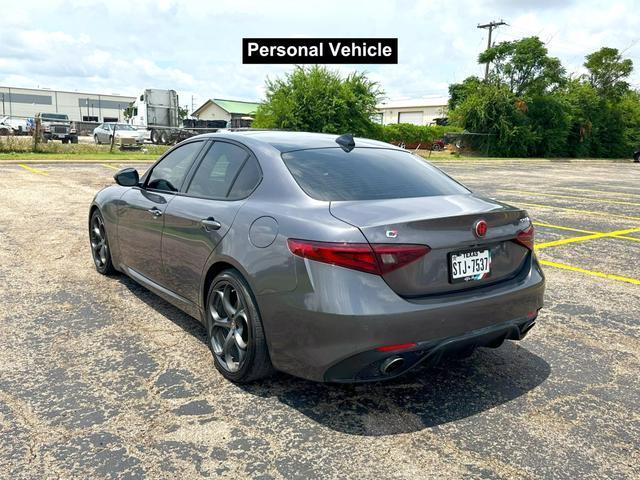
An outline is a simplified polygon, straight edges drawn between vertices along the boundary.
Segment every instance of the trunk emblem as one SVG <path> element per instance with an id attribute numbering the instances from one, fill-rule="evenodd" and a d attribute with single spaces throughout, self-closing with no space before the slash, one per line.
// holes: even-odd
<path id="1" fill-rule="evenodd" d="M 396 230 L 387 230 L 386 233 L 386 237 L 389 238 L 397 238 L 398 234 L 398 231 Z"/>
<path id="2" fill-rule="evenodd" d="M 478 238 L 483 237 L 486 235 L 488 227 L 486 221 L 484 220 L 478 220 L 474 225 L 474 233 Z"/>

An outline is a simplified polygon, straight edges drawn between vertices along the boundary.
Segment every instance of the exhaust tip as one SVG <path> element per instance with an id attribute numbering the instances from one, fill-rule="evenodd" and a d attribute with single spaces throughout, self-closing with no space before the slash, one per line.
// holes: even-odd
<path id="1" fill-rule="evenodd" d="M 401 357 L 397 356 L 393 356 L 386 359 L 382 364 L 380 368 L 381 373 L 385 375 L 390 375 L 397 372 L 399 370 L 404 366 L 405 360 Z"/>

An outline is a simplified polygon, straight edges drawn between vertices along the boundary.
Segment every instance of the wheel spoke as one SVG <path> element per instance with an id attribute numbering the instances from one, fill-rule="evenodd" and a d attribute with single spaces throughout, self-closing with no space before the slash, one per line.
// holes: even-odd
<path id="1" fill-rule="evenodd" d="M 247 323 L 246 314 L 244 310 L 239 310 L 235 318 L 236 328 L 234 334 L 236 343 L 239 349 L 246 350 L 247 344 L 243 337 Z"/>
<path id="2" fill-rule="evenodd" d="M 107 260 L 107 249 L 106 244 L 103 243 L 99 251 L 100 259 L 103 264 L 106 264 Z"/>
<path id="3" fill-rule="evenodd" d="M 232 305 L 231 300 L 231 296 L 234 291 L 232 285 L 225 285 L 222 298 L 222 305 L 228 318 L 232 318 L 237 312 L 236 308 Z"/>
<path id="4" fill-rule="evenodd" d="M 238 350 L 235 343 L 234 330 L 230 329 L 225 339 L 223 347 L 223 356 L 229 370 L 232 371 L 237 371 L 239 367 L 239 360 L 237 363 L 233 358 L 233 349 Z"/>

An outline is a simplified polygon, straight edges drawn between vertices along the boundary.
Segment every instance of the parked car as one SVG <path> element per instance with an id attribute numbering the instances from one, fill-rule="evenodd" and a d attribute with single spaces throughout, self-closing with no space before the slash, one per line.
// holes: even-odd
<path id="1" fill-rule="evenodd" d="M 22 118 L 18 118 L 7 116 L 2 116 L 0 119 L 0 135 L 26 135 L 30 134 L 32 129 L 33 119 Z"/>
<path id="2" fill-rule="evenodd" d="M 0 120 L 0 136 L 11 136 L 16 134 L 16 131 L 12 125 L 4 123 Z"/>
<path id="3" fill-rule="evenodd" d="M 117 143 L 126 144 L 143 144 L 145 135 L 143 131 L 139 131 L 131 125 L 125 123 L 105 122 L 94 129 L 93 133 L 93 137 L 96 144 L 111 143 L 115 130 L 115 139 Z"/>
<path id="4" fill-rule="evenodd" d="M 39 113 L 43 131 L 43 138 L 45 142 L 52 140 L 60 140 L 64 143 L 78 143 L 78 137 L 75 125 L 66 114 L 52 113 Z"/>
<path id="5" fill-rule="evenodd" d="M 534 253 L 534 226 L 524 210 L 476 194 L 410 152 L 378 141 L 342 136 L 285 132 L 254 131 L 207 134 L 185 140 L 164 154 L 141 178 L 133 167 L 115 173 L 116 184 L 99 191 L 90 205 L 88 226 L 91 250 L 97 271 L 105 275 L 120 271 L 204 323 L 215 366 L 224 377 L 239 383 L 263 378 L 275 369 L 312 380 L 332 382 L 359 382 L 393 378 L 420 364 L 438 361 L 445 352 L 468 353 L 476 347 L 497 347 L 506 339 L 521 340 L 534 325 L 543 302 L 544 276 Z"/>

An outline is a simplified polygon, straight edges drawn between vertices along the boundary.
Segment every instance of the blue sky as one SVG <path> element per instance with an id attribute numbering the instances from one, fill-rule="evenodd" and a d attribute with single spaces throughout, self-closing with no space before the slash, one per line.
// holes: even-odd
<path id="1" fill-rule="evenodd" d="M 547 42 L 550 53 L 559 57 L 570 72 L 580 73 L 585 55 L 605 45 L 622 50 L 637 65 L 631 82 L 640 89 L 640 13 L 632 1 L 570 1 L 540 0 L 535 2 L 510 0 L 484 1 L 427 0 L 407 1 L 302 1 L 276 0 L 156 1 L 116 0 L 105 2 L 91 0 L 71 1 L 48 0 L 12 3 L 0 22 L 0 85 L 23 86 L 135 95 L 144 88 L 173 88 L 179 92 L 182 104 L 191 104 L 192 95 L 196 107 L 209 97 L 257 100 L 262 97 L 265 77 L 282 75 L 290 66 L 241 64 L 241 38 L 249 37 L 399 37 L 399 65 L 346 65 L 333 67 L 342 71 L 365 70 L 380 83 L 390 100 L 446 94 L 448 84 L 484 71 L 476 62 L 478 53 L 486 46 L 486 31 L 477 29 L 476 24 L 503 18 L 511 26 L 499 28 L 494 37 L 497 42 L 535 34 Z"/>

